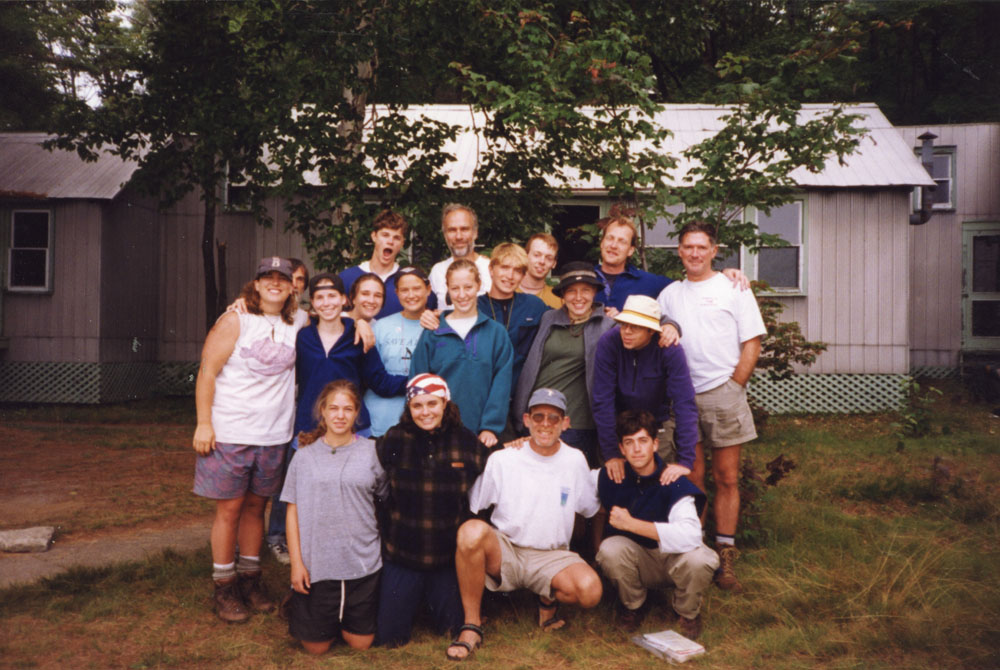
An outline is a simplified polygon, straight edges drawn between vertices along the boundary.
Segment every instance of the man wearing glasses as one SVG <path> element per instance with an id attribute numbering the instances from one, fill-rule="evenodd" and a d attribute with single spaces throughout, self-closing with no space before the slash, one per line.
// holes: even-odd
<path id="1" fill-rule="evenodd" d="M 526 448 L 501 449 L 491 455 L 484 470 L 469 493 L 472 513 L 494 506 L 490 524 L 477 519 L 465 522 L 457 533 L 456 568 L 465 616 L 458 638 L 448 647 L 447 656 L 455 661 L 468 657 L 483 641 L 480 610 L 483 588 L 506 592 L 525 587 L 538 595 L 539 625 L 545 631 L 559 629 L 567 622 L 559 613 L 559 604 L 575 604 L 585 608 L 595 607 L 601 599 L 602 587 L 598 574 L 578 555 L 568 550 L 576 513 L 592 518 L 599 509 L 595 482 L 582 452 L 564 444 L 559 436 L 569 425 L 564 394 L 556 390 L 541 387 L 532 393 L 523 421 L 530 433 Z"/>

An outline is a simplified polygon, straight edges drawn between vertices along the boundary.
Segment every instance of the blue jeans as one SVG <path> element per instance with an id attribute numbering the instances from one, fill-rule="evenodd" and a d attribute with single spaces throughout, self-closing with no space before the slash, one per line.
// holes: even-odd
<path id="1" fill-rule="evenodd" d="M 281 478 L 281 488 L 272 498 L 271 507 L 269 515 L 266 541 L 268 545 L 286 544 L 286 516 L 287 504 L 280 500 L 281 491 L 290 461 L 298 447 L 298 439 L 296 435 L 286 447 L 284 462 Z"/>
<path id="2" fill-rule="evenodd" d="M 454 566 L 430 570 L 417 570 L 401 566 L 384 560 L 380 587 L 379 604 L 376 627 L 376 645 L 392 647 L 407 643 L 410 639 L 413 620 L 421 603 L 426 602 L 431 614 L 436 632 L 453 634 L 463 622 L 464 614 Z"/>

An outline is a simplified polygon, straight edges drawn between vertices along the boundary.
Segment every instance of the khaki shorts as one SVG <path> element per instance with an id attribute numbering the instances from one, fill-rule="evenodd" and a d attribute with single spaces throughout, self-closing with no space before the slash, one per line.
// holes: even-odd
<path id="1" fill-rule="evenodd" d="M 744 444 L 757 438 L 752 413 L 747 400 L 746 388 L 729 378 L 725 383 L 713 389 L 697 394 L 695 398 L 699 416 L 698 423 L 699 441 L 703 446 L 711 448 L 721 448 Z M 659 452 L 662 458 L 664 453 L 670 454 L 674 448 L 673 442 L 674 420 L 672 416 L 663 426 L 660 436 Z M 668 437 L 666 445 L 663 438 Z"/>
<path id="2" fill-rule="evenodd" d="M 553 599 L 551 584 L 554 577 L 564 569 L 578 563 L 586 563 L 576 553 L 561 549 L 540 550 L 514 545 L 506 535 L 496 529 L 492 529 L 501 547 L 501 572 L 499 581 L 486 574 L 486 588 L 492 591 L 507 592 L 525 588 L 547 599 Z"/>

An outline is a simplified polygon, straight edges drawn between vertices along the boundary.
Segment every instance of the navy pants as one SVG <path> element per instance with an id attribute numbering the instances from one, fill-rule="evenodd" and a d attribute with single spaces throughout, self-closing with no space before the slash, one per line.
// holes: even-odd
<path id="1" fill-rule="evenodd" d="M 265 541 L 270 545 L 286 544 L 286 519 L 287 503 L 280 501 L 281 489 L 272 498 Z M 284 480 L 291 460 L 298 448 L 298 438 L 294 437 L 292 441 L 286 445 L 286 450 L 283 468 L 281 477 L 282 489 L 284 485 Z"/>
<path id="2" fill-rule="evenodd" d="M 436 632 L 453 634 L 463 622 L 464 615 L 454 566 L 432 570 L 417 570 L 384 561 L 381 580 L 376 629 L 376 645 L 392 647 L 407 643 L 410 639 L 413 622 L 421 603 L 427 603 Z"/>

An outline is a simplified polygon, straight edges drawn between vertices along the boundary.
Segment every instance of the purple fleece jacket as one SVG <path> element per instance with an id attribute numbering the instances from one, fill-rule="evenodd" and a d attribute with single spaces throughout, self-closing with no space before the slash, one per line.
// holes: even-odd
<path id="1" fill-rule="evenodd" d="M 692 468 L 697 440 L 697 424 L 698 416 L 694 391 L 683 349 L 679 344 L 662 349 L 658 344 L 658 337 L 654 337 L 647 346 L 639 350 L 626 350 L 622 342 L 618 325 L 600 336 L 597 346 L 594 365 L 594 381 L 591 395 L 594 421 L 596 425 L 601 454 L 604 460 L 621 456 L 618 446 L 615 421 L 617 413 L 626 409 L 647 410 L 660 422 L 669 418 L 672 406 L 676 420 L 675 439 L 678 464 Z"/>

